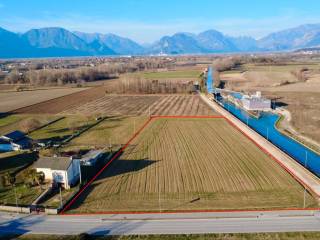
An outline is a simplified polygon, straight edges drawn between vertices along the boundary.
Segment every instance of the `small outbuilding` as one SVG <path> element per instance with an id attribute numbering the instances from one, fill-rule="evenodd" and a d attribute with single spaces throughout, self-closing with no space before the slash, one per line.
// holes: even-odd
<path id="1" fill-rule="evenodd" d="M 42 157 L 33 165 L 37 172 L 43 172 L 45 176 L 45 180 L 52 181 L 53 184 L 58 184 L 62 185 L 65 189 L 69 189 L 73 186 L 79 181 L 80 175 L 80 161 L 71 157 L 58 157 L 55 156 L 51 157 Z"/>
<path id="2" fill-rule="evenodd" d="M 33 141 L 22 132 L 17 130 L 9 133 L 0 137 L 0 150 L 3 151 L 16 151 L 30 148 L 32 144 L 30 143 Z"/>
<path id="3" fill-rule="evenodd" d="M 97 162 L 102 156 L 103 155 L 103 151 L 101 150 L 90 150 L 90 151 L 85 154 L 86 155 L 81 156 L 81 159 L 79 159 L 81 164 L 81 165 L 88 166 L 94 166 Z"/>

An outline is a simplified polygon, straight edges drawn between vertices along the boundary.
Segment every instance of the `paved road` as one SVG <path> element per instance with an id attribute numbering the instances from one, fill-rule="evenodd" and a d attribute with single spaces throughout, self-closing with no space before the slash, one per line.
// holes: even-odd
<path id="1" fill-rule="evenodd" d="M 312 192 L 320 199 L 320 179 L 305 168 L 301 166 L 298 162 L 293 159 L 270 142 L 253 130 L 219 105 L 217 103 L 210 100 L 203 94 L 200 94 L 201 97 L 211 108 L 225 117 L 243 132 L 252 139 L 259 144 L 262 148 L 267 150 L 284 168 L 294 176 L 296 180 L 302 184 Z"/>
<path id="2" fill-rule="evenodd" d="M 29 215 L 0 213 L 0 235 L 6 233 L 31 234 L 63 234 L 65 235 L 78 234 L 85 232 L 93 234 L 102 235 L 157 234 L 190 234 L 213 233 L 231 233 L 274 232 L 314 231 L 320 231 L 320 211 L 277 211 L 275 212 L 258 212 L 212 213 L 172 214 L 141 214 L 119 215 L 72 216 L 61 216 Z"/>

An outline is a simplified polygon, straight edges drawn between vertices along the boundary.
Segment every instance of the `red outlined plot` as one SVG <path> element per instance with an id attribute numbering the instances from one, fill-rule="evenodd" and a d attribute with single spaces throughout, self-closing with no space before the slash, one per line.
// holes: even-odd
<path id="1" fill-rule="evenodd" d="M 319 208 L 296 208 L 274 209 L 266 209 L 258 210 L 260 209 L 236 210 L 186 210 L 166 211 L 162 212 L 156 211 L 120 211 L 122 212 L 113 211 L 89 213 L 65 213 L 75 202 L 80 196 L 92 183 L 110 164 L 120 156 L 134 139 L 148 126 L 151 121 L 158 119 L 224 119 L 231 126 L 239 131 L 257 146 L 266 154 L 273 160 L 275 161 L 293 177 L 297 181 L 303 186 L 305 187 L 314 194 L 319 197 L 316 192 L 313 191 L 311 187 L 300 178 L 292 171 L 285 166 L 282 162 L 275 157 L 266 149 L 244 132 L 237 126 L 231 121 L 227 118 L 219 115 L 215 116 L 164 116 L 160 115 L 158 116 L 151 116 L 143 125 L 129 140 L 108 162 L 89 182 L 85 184 L 75 196 L 63 208 L 60 213 L 62 215 L 90 215 L 113 214 L 141 214 L 178 213 L 185 213 L 218 212 L 245 212 L 264 211 L 266 212 L 271 211 L 294 210 L 320 210 Z"/>

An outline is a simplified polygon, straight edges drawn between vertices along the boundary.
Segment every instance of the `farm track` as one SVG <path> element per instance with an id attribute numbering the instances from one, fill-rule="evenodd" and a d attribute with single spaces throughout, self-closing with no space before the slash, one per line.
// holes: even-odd
<path id="1" fill-rule="evenodd" d="M 268 156 L 261 151 L 257 146 L 222 119 L 158 119 L 151 123 L 122 155 L 119 159 L 113 162 L 86 191 L 88 193 L 81 196 L 72 208 L 71 212 L 132 211 L 159 211 L 182 210 L 217 209 L 273 208 L 290 207 L 301 207 L 303 188 L 284 170 Z M 307 201 L 310 206 L 314 206 L 315 200 L 308 194 Z M 193 202 L 194 198 L 199 200 Z"/>

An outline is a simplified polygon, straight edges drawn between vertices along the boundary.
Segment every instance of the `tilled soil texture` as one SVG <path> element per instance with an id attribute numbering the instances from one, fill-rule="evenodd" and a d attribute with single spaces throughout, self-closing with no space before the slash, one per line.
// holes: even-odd
<path id="1" fill-rule="evenodd" d="M 114 161 L 104 171 L 82 194 L 72 207 L 71 212 L 87 213 L 109 211 L 165 211 L 188 210 L 227 209 L 254 209 L 287 208 L 302 207 L 304 189 L 295 179 L 251 141 L 224 119 L 158 119 L 152 121 L 124 152 L 119 159 Z M 316 201 L 307 193 L 307 206 L 316 206 Z"/>
<path id="2" fill-rule="evenodd" d="M 218 115 L 214 111 L 207 106 L 197 95 L 111 95 L 109 96 L 105 96 L 75 108 L 65 111 L 64 114 L 105 114 L 109 116 L 132 115 L 181 115 L 179 116 L 191 115 L 195 116 L 200 115 Z"/>
<path id="3" fill-rule="evenodd" d="M 105 95 L 105 87 L 99 86 L 82 91 L 53 99 L 52 100 L 44 101 L 40 103 L 25 107 L 15 110 L 11 113 L 22 114 L 56 114 L 82 105 L 100 98 Z"/>

